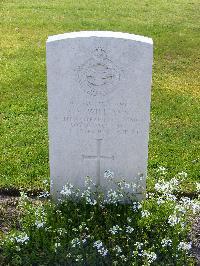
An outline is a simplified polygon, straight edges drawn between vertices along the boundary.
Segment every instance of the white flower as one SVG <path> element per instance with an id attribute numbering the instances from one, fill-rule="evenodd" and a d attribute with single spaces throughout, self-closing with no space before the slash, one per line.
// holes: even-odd
<path id="1" fill-rule="evenodd" d="M 93 245 L 95 247 L 98 249 L 100 249 L 103 245 L 102 241 L 98 240 L 99 241 L 95 241 Z"/>
<path id="2" fill-rule="evenodd" d="M 15 249 L 16 247 L 16 251 L 19 251 L 17 252 L 21 251 L 21 250 L 20 246 L 16 246 Z"/>
<path id="3" fill-rule="evenodd" d="M 118 192 L 112 190 L 111 188 L 109 191 L 108 189 L 107 196 L 105 202 L 106 203 L 112 203 L 114 204 L 118 202 L 123 199 L 123 194 L 119 193 L 116 193 Z"/>
<path id="4" fill-rule="evenodd" d="M 168 186 L 169 188 L 168 183 L 167 183 L 162 182 L 161 184 L 161 181 L 155 184 L 155 190 L 159 192 L 163 192 L 167 190 L 168 192 Z"/>
<path id="5" fill-rule="evenodd" d="M 131 187 L 133 191 L 134 193 L 137 186 L 137 184 L 135 183 L 131 183 Z"/>
<path id="6" fill-rule="evenodd" d="M 102 241 L 98 240 L 99 241 L 95 241 L 93 245 L 93 246 L 97 248 L 98 253 L 102 255 L 103 257 L 107 255 L 108 251 L 104 246 L 103 248 L 103 244 Z"/>
<path id="7" fill-rule="evenodd" d="M 126 259 L 125 255 L 121 255 L 120 257 L 125 263 L 127 261 L 127 257 Z"/>
<path id="8" fill-rule="evenodd" d="M 161 173 L 162 174 L 166 174 L 166 168 L 162 166 L 159 166 L 157 170 L 157 172 Z"/>
<path id="9" fill-rule="evenodd" d="M 174 226 L 180 222 L 180 218 L 177 217 L 176 214 L 172 214 L 174 215 L 170 215 L 168 219 L 168 223 L 172 226 Z"/>
<path id="10" fill-rule="evenodd" d="M 97 251 L 104 257 L 107 255 L 108 251 L 106 248 L 102 248 L 102 249 Z"/>
<path id="11" fill-rule="evenodd" d="M 71 242 L 72 247 L 75 248 L 76 246 L 80 246 L 80 240 L 78 238 L 74 238 Z"/>
<path id="12" fill-rule="evenodd" d="M 146 217 L 145 218 L 150 216 L 150 212 L 146 210 L 145 210 L 141 211 L 141 213 L 142 217 Z"/>
<path id="13" fill-rule="evenodd" d="M 196 181 L 196 186 L 197 192 L 200 192 L 200 183 L 197 183 Z"/>
<path id="14" fill-rule="evenodd" d="M 110 233 L 114 235 L 118 233 L 122 230 L 118 225 L 117 225 L 116 225 L 109 229 L 109 232 L 112 232 Z"/>
<path id="15" fill-rule="evenodd" d="M 83 261 L 83 259 L 82 255 L 77 255 L 77 258 L 75 260 L 76 262 Z"/>
<path id="16" fill-rule="evenodd" d="M 20 200 L 25 201 L 23 200 L 28 200 L 28 197 L 26 193 L 24 192 L 20 192 Z"/>
<path id="17" fill-rule="evenodd" d="M 43 191 L 45 192 L 41 192 L 39 195 L 39 198 L 46 198 L 50 196 L 50 193 L 47 191 Z"/>
<path id="18" fill-rule="evenodd" d="M 186 207 L 190 207 L 191 203 L 191 199 L 188 197 L 182 197 L 180 200 L 180 204 L 182 204 Z"/>
<path id="19" fill-rule="evenodd" d="M 91 200 L 91 199 L 87 202 L 91 205 L 93 205 L 93 206 L 97 204 L 97 201 L 95 199 Z"/>
<path id="20" fill-rule="evenodd" d="M 114 250 L 117 254 L 115 255 L 119 255 L 119 253 L 122 253 L 122 250 L 119 245 L 117 245 L 113 248 L 113 252 Z"/>
<path id="21" fill-rule="evenodd" d="M 143 181 L 145 178 L 145 177 L 144 173 L 138 173 L 138 175 L 139 181 Z"/>
<path id="22" fill-rule="evenodd" d="M 193 200 L 191 205 L 192 209 L 194 215 L 195 214 L 199 212 L 200 212 L 200 202 L 196 202 L 196 204 Z"/>
<path id="23" fill-rule="evenodd" d="M 55 252 L 58 250 L 56 249 L 62 245 L 58 242 L 59 243 L 55 243 L 54 248 Z"/>
<path id="24" fill-rule="evenodd" d="M 73 186 L 71 184 L 67 184 L 66 186 L 65 184 L 60 192 L 60 194 L 66 197 L 70 196 L 70 194 L 71 196 L 73 192 L 72 191 Z"/>
<path id="25" fill-rule="evenodd" d="M 92 179 L 91 177 L 87 176 L 85 178 L 85 185 L 87 186 L 91 185 L 95 185 L 95 184 Z"/>
<path id="26" fill-rule="evenodd" d="M 175 211 L 176 211 L 182 214 L 186 213 L 186 209 L 185 206 L 179 205 L 177 204 L 175 207 Z"/>
<path id="27" fill-rule="evenodd" d="M 126 229 L 126 233 L 130 233 L 129 234 L 133 232 L 134 230 L 135 229 L 130 226 L 127 226 Z"/>
<path id="28" fill-rule="evenodd" d="M 160 197 L 160 198 L 157 199 L 157 204 L 160 205 L 165 203 L 165 200 L 164 199 Z"/>
<path id="29" fill-rule="evenodd" d="M 96 205 L 97 203 L 98 202 L 94 199 L 92 199 L 92 193 L 90 189 L 90 187 L 88 187 L 87 190 L 84 191 L 81 195 L 81 197 L 85 199 L 87 201 L 85 202 L 91 205 Z"/>
<path id="30" fill-rule="evenodd" d="M 191 200 L 190 198 L 186 197 L 182 197 L 180 200 L 180 204 L 184 206 L 184 208 L 188 210 L 192 210 L 193 212 L 193 214 L 195 214 L 199 212 L 200 212 L 200 202 L 197 200 Z"/>
<path id="31" fill-rule="evenodd" d="M 130 188 L 130 184 L 125 182 L 124 185 L 125 188 Z"/>
<path id="32" fill-rule="evenodd" d="M 126 180 L 122 180 L 117 183 L 119 186 L 121 190 L 125 190 L 126 191 L 128 189 L 133 188 L 133 184 L 131 183 L 127 183 Z"/>
<path id="33" fill-rule="evenodd" d="M 181 222 L 180 224 L 182 229 L 184 229 L 186 225 L 186 223 L 185 222 Z"/>
<path id="34" fill-rule="evenodd" d="M 178 250 L 185 250 L 186 251 L 191 249 L 192 244 L 191 243 L 181 242 L 180 242 L 178 246 Z"/>
<path id="35" fill-rule="evenodd" d="M 83 244 L 87 242 L 87 239 L 82 239 L 82 242 Z"/>
<path id="36" fill-rule="evenodd" d="M 45 222 L 39 221 L 38 222 L 36 219 L 35 224 L 38 229 L 43 227 L 45 224 Z"/>
<path id="37" fill-rule="evenodd" d="M 178 173 L 178 175 L 184 178 L 185 178 L 189 175 L 187 173 L 182 171 L 183 172 Z"/>
<path id="38" fill-rule="evenodd" d="M 127 221 L 130 223 L 132 220 L 130 217 L 127 217 Z"/>
<path id="39" fill-rule="evenodd" d="M 110 171 L 111 170 L 106 170 L 104 173 L 104 178 L 109 179 L 113 179 L 114 177 L 114 172 Z"/>
<path id="40" fill-rule="evenodd" d="M 146 196 L 147 199 L 151 199 L 154 198 L 155 194 L 153 193 L 147 193 Z"/>
<path id="41" fill-rule="evenodd" d="M 27 243 L 29 239 L 28 235 L 25 233 L 21 233 L 21 234 L 17 236 L 14 238 L 17 243 L 26 244 L 27 244 Z"/>
<path id="42" fill-rule="evenodd" d="M 152 252 L 144 251 L 142 254 L 142 256 L 146 258 L 149 263 L 151 263 L 157 259 L 157 257 L 156 253 Z"/>
<path id="43" fill-rule="evenodd" d="M 175 178 L 177 177 L 173 177 L 169 182 L 172 187 L 175 187 L 179 185 L 180 181 L 177 179 Z"/>
<path id="44" fill-rule="evenodd" d="M 162 179 L 158 181 L 155 185 L 155 190 L 161 193 L 171 193 L 175 191 L 178 191 L 179 189 L 179 185 L 180 181 L 175 177 L 173 177 L 170 181 L 166 181 Z"/>
<path id="45" fill-rule="evenodd" d="M 172 240 L 167 238 L 164 238 L 161 242 L 162 247 L 165 247 L 173 245 L 172 244 Z"/>
<path id="46" fill-rule="evenodd" d="M 133 245 L 136 246 L 137 249 L 142 249 L 142 248 L 144 244 L 140 242 L 137 242 Z"/>
<path id="47" fill-rule="evenodd" d="M 177 200 L 177 197 L 175 195 L 168 193 L 162 195 L 165 196 L 166 200 L 175 201 Z"/>
<path id="48" fill-rule="evenodd" d="M 66 229 L 62 228 L 58 228 L 57 231 L 57 233 L 61 236 L 65 234 L 66 233 L 67 233 Z"/>
<path id="49" fill-rule="evenodd" d="M 46 214 L 44 208 L 41 206 L 37 208 L 35 212 L 35 224 L 38 229 L 44 227 L 44 226 L 46 222 Z"/>
<path id="50" fill-rule="evenodd" d="M 133 205 L 132 209 L 133 207 L 133 211 L 136 211 L 142 208 L 142 205 L 138 202 L 134 202 Z"/>
<path id="51" fill-rule="evenodd" d="M 48 180 L 43 180 L 43 184 L 47 185 L 49 182 Z"/>

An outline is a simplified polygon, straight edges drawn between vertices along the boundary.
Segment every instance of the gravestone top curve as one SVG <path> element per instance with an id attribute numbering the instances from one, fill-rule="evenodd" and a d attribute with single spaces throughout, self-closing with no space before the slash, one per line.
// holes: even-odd
<path id="1" fill-rule="evenodd" d="M 79 32 L 73 32 L 55 35 L 49 36 L 47 40 L 47 43 L 50 42 L 62 40 L 72 38 L 87 38 L 92 37 L 111 38 L 118 38 L 136 41 L 141 42 L 150 43 L 148 44 L 153 44 L 153 40 L 151 38 L 139 35 L 132 34 L 128 33 L 119 32 L 107 31 L 81 31 Z"/>

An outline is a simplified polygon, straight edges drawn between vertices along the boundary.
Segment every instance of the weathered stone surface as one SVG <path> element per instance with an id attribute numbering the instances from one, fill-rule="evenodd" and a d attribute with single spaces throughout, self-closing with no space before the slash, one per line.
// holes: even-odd
<path id="1" fill-rule="evenodd" d="M 117 178 L 124 178 L 128 181 L 142 182 L 143 189 L 145 189 L 145 181 L 139 181 L 138 175 L 146 175 L 148 151 L 148 143 L 150 108 L 150 93 L 152 70 L 153 44 L 151 39 L 133 34 L 110 32 L 90 32 L 68 33 L 49 37 L 47 41 L 47 66 L 48 100 L 50 176 L 53 182 L 51 193 L 56 194 L 67 181 L 81 188 L 84 184 L 84 176 L 92 176 L 97 183 L 108 188 L 108 184 L 104 177 L 104 170 L 112 170 Z M 140 194 L 143 191 L 135 191 Z"/>

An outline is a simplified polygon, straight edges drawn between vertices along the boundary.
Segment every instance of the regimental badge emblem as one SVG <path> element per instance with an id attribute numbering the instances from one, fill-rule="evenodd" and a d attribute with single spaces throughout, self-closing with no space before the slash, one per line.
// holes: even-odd
<path id="1" fill-rule="evenodd" d="M 85 63 L 78 67 L 78 79 L 83 90 L 89 95 L 94 97 L 97 96 L 103 97 L 108 95 L 115 91 L 117 87 L 116 85 L 120 80 L 120 70 L 119 70 L 108 56 L 105 50 L 100 47 L 99 47 L 94 50 L 90 59 L 85 62 Z"/>

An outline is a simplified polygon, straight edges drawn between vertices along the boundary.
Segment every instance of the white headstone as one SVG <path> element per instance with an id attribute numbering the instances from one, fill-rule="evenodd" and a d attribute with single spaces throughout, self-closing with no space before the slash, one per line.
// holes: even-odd
<path id="1" fill-rule="evenodd" d="M 142 193 L 145 188 L 145 180 L 140 181 L 139 176 L 146 176 L 148 152 L 148 142 L 150 111 L 150 100 L 152 69 L 153 47 L 152 39 L 131 34 L 114 32 L 89 31 L 85 32 L 66 33 L 49 37 L 47 41 L 47 74 L 48 96 L 48 112 L 50 167 L 50 174 L 52 183 L 51 192 L 55 197 L 65 184 L 69 182 L 78 187 L 83 187 L 86 175 L 92 177 L 97 184 L 109 188 L 104 175 L 105 170 L 113 171 L 116 178 L 120 179 L 124 178 L 129 182 L 142 182 L 141 187 L 144 187 L 135 193 Z"/>

